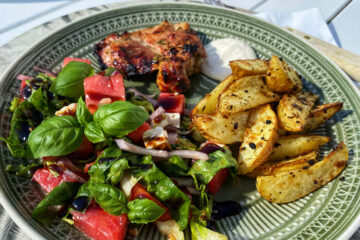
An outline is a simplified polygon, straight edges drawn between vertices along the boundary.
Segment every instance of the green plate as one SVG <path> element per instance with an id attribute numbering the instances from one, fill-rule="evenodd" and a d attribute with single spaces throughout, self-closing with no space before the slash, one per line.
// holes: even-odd
<path id="1" fill-rule="evenodd" d="M 0 81 L 0 136 L 8 136 L 11 116 L 8 111 L 11 99 L 17 95 L 21 83 L 14 78 L 20 73 L 35 76 L 34 65 L 59 71 L 61 60 L 66 56 L 90 58 L 96 64 L 93 48 L 94 43 L 113 32 L 132 31 L 157 24 L 163 20 L 174 22 L 188 21 L 206 43 L 214 39 L 227 37 L 242 39 L 253 47 L 260 58 L 268 58 L 273 54 L 279 55 L 302 75 L 307 89 L 321 96 L 321 102 L 344 102 L 344 109 L 315 132 L 332 137 L 332 142 L 321 149 L 321 154 L 327 154 L 338 141 L 344 141 L 350 149 L 350 159 L 349 164 L 343 173 L 331 183 L 309 195 L 292 203 L 279 205 L 270 203 L 262 199 L 256 191 L 254 181 L 237 177 L 234 184 L 228 183 L 217 195 L 217 200 L 231 200 L 238 201 L 244 210 L 238 215 L 217 221 L 218 230 L 232 239 L 326 239 L 349 238 L 359 226 L 360 200 L 359 182 L 360 178 L 359 154 L 360 146 L 360 98 L 358 92 L 342 71 L 323 55 L 298 38 L 262 20 L 230 10 L 197 4 L 181 3 L 153 3 L 110 10 L 75 22 L 48 36 L 25 53 L 5 72 Z M 85 239 L 81 232 L 61 221 L 56 221 L 49 227 L 44 226 L 31 219 L 30 214 L 42 197 L 37 184 L 4 172 L 5 164 L 14 164 L 22 160 L 13 158 L 2 143 L 0 149 L 0 200 L 3 205 L 18 225 L 34 239 Z M 193 86 L 188 95 L 190 108 L 218 83 L 199 74 L 192 77 Z M 138 239 L 165 239 L 150 225 L 144 228 Z M 129 82 L 126 84 L 140 87 L 150 92 L 156 89 L 153 80 L 145 83 L 137 82 Z"/>

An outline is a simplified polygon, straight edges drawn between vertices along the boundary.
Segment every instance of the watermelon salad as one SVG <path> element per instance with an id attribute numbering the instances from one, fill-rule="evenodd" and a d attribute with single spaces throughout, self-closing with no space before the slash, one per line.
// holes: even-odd
<path id="1" fill-rule="evenodd" d="M 189 227 L 193 239 L 228 239 L 224 235 L 217 233 L 215 219 L 238 213 L 236 209 L 221 215 L 213 197 L 227 178 L 231 178 L 236 172 L 236 162 L 228 148 L 211 142 L 206 142 L 189 123 L 189 112 L 185 105 L 185 96 L 181 94 L 161 93 L 157 95 L 145 95 L 136 89 L 125 87 L 122 74 L 111 68 L 96 73 L 89 59 L 65 58 L 60 72 L 56 74 L 40 68 L 37 76 L 33 77 L 22 75 L 17 76 L 21 83 L 19 96 L 13 99 L 10 110 L 13 114 L 10 135 L 0 139 L 5 142 L 14 157 L 22 159 L 23 164 L 7 166 L 6 170 L 20 177 L 28 178 L 37 183 L 44 192 L 44 197 L 32 212 L 32 216 L 36 221 L 48 225 L 57 217 L 79 229 L 90 239 L 101 240 L 116 240 L 135 237 L 145 224 L 153 224 L 169 239 L 184 240 L 184 231 Z"/>

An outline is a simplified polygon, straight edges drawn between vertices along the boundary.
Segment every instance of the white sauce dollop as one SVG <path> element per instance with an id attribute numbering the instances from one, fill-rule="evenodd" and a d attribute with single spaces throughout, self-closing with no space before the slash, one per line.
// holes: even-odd
<path id="1" fill-rule="evenodd" d="M 205 75 L 213 79 L 221 81 L 231 74 L 231 70 L 229 66 L 229 61 L 234 60 L 238 60 L 255 59 L 257 58 L 256 54 L 252 48 L 248 44 L 243 41 L 235 39 L 225 38 L 221 39 L 215 40 L 206 45 L 205 47 L 207 54 L 207 58 L 205 59 L 201 69 L 201 72 Z"/>

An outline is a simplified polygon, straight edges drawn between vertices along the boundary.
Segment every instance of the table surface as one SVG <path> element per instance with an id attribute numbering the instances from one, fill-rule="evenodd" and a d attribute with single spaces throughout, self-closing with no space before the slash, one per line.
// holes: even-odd
<path id="1" fill-rule="evenodd" d="M 2 0 L 0 3 L 0 72 L 19 54 L 28 47 L 26 40 L 30 34 L 41 37 L 46 33 L 50 32 L 71 21 L 82 16 L 103 10 L 104 9 L 98 5 L 118 2 L 122 0 L 104 0 L 100 1 L 92 0 L 54 0 L 50 1 L 46 0 Z M 343 48 L 356 54 L 360 55 L 360 0 L 294 0 L 290 1 L 284 0 L 224 0 L 220 2 L 228 6 L 232 6 L 255 12 L 265 12 L 269 11 L 282 12 L 292 12 L 317 7 L 328 25 L 339 47 Z M 0 239 L 16 239 L 27 240 L 29 239 L 23 231 L 19 229 L 6 213 L 0 205 Z M 360 229 L 350 239 L 360 239 Z M 83 10 L 88 8 L 89 10 L 67 15 L 75 11 Z M 17 48 L 13 48 L 16 43 Z M 208 2 L 216 2 L 214 1 L 205 1 Z"/>

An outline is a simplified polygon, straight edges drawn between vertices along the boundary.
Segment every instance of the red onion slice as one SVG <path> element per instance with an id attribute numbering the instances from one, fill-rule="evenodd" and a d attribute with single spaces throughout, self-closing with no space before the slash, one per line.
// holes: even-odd
<path id="1" fill-rule="evenodd" d="M 157 117 L 158 116 L 164 113 L 165 113 L 165 109 L 161 107 L 159 107 L 150 115 L 149 120 L 151 121 Z"/>
<path id="2" fill-rule="evenodd" d="M 58 75 L 53 72 L 47 69 L 46 69 L 36 66 L 33 67 L 34 70 L 39 72 L 44 73 L 49 76 L 51 77 L 55 77 Z"/>
<path id="3" fill-rule="evenodd" d="M 22 81 L 24 81 L 29 80 L 34 78 L 31 77 L 26 75 L 20 74 L 15 78 Z"/>
<path id="4" fill-rule="evenodd" d="M 83 183 L 87 182 L 86 180 L 73 172 L 67 169 L 67 170 L 64 171 L 64 174 L 69 176 L 73 179 L 78 182 Z"/>
<path id="5" fill-rule="evenodd" d="M 168 158 L 169 157 L 169 153 L 168 152 L 163 150 L 159 150 L 147 149 L 130 143 L 122 139 L 117 139 L 115 140 L 119 148 L 126 151 L 142 155 L 150 155 L 156 157 L 164 158 Z"/>
<path id="6" fill-rule="evenodd" d="M 183 158 L 187 158 L 199 160 L 208 160 L 209 158 L 207 154 L 198 151 L 186 150 L 176 150 L 168 152 L 169 151 L 159 150 L 147 149 L 130 143 L 122 139 L 116 139 L 115 141 L 120 149 L 130 152 L 142 155 L 150 155 L 154 157 L 165 158 L 165 159 L 170 157 L 176 155 Z"/>
<path id="7" fill-rule="evenodd" d="M 169 156 L 173 156 L 176 155 L 183 158 L 186 158 L 199 160 L 203 160 L 205 161 L 209 159 L 208 155 L 205 153 L 197 151 L 189 150 L 175 150 L 170 152 L 169 151 Z"/>
<path id="8" fill-rule="evenodd" d="M 176 144 L 177 142 L 178 137 L 178 133 L 176 132 L 168 132 L 168 142 L 171 144 Z"/>

